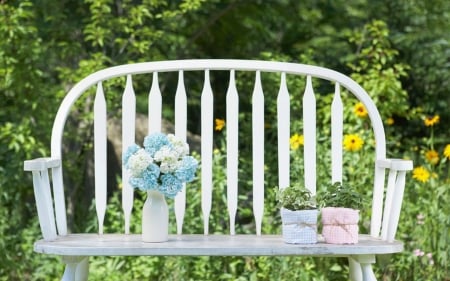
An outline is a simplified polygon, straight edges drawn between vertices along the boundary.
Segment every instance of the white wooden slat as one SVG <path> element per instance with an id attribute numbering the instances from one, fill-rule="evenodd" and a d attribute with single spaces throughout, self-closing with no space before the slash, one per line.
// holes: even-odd
<path id="1" fill-rule="evenodd" d="M 107 123 L 106 102 L 103 91 L 102 83 L 100 81 L 97 86 L 97 90 L 94 105 L 94 151 L 95 173 L 95 195 L 96 209 L 99 227 L 99 234 L 103 234 L 103 226 L 106 209 L 107 187 Z"/>
<path id="2" fill-rule="evenodd" d="M 309 189 L 312 194 L 316 195 L 316 101 L 312 85 L 312 78 L 308 74 L 307 79 L 306 87 L 303 98 L 303 113 L 304 147 L 304 156 L 305 168 L 304 172 L 305 178 L 305 187 Z"/>
<path id="3" fill-rule="evenodd" d="M 253 161 L 253 209 L 255 220 L 257 235 L 261 235 L 261 230 L 264 207 L 264 98 L 260 75 L 260 71 L 256 71 L 256 75 L 252 101 L 252 127 Z"/>
<path id="4" fill-rule="evenodd" d="M 332 183 L 338 182 L 342 182 L 342 175 L 343 155 L 342 151 L 343 137 L 343 105 L 340 93 L 340 84 L 336 82 L 335 85 L 335 92 L 332 104 L 331 111 L 332 109 L 331 118 L 331 135 L 332 139 L 331 143 L 332 155 Z"/>
<path id="5" fill-rule="evenodd" d="M 158 77 L 158 72 L 153 72 L 153 79 L 151 89 L 150 88 L 148 111 L 149 117 L 148 130 L 149 134 L 156 132 L 161 132 L 162 105 L 162 98 L 159 86 Z"/>
<path id="6" fill-rule="evenodd" d="M 59 236 L 60 235 L 67 235 L 67 222 L 65 202 L 63 183 L 62 168 L 61 166 L 53 168 L 52 169 L 53 194 L 55 209 L 56 223 Z"/>
<path id="7" fill-rule="evenodd" d="M 177 89 L 175 97 L 175 135 L 186 142 L 187 118 L 187 99 L 184 81 L 183 71 L 180 70 L 179 73 Z M 186 184 L 183 184 L 183 188 L 177 195 L 175 198 L 175 212 L 177 227 L 177 233 L 182 235 L 182 228 L 184 219 L 186 204 Z"/>
<path id="8" fill-rule="evenodd" d="M 374 237 L 379 237 L 382 223 L 382 215 L 383 205 L 385 178 L 386 169 L 382 168 L 375 164 L 374 181 L 373 195 L 372 206 L 371 223 L 370 228 L 370 234 Z"/>
<path id="9" fill-rule="evenodd" d="M 239 128 L 238 124 L 239 106 L 239 100 L 235 80 L 235 70 L 230 70 L 230 79 L 226 97 L 226 111 L 227 155 L 227 202 L 230 224 L 230 235 L 235 235 L 235 219 L 237 210 L 238 184 L 238 132 Z"/>
<path id="10" fill-rule="evenodd" d="M 136 102 L 135 94 L 132 83 L 132 76 L 128 75 L 124 92 L 122 98 L 122 151 L 125 152 L 129 146 L 135 143 Z M 132 186 L 129 183 L 130 174 L 128 170 L 123 168 L 122 171 L 122 207 L 124 214 L 125 230 L 125 234 L 130 234 L 130 226 L 131 214 L 133 206 L 134 191 Z"/>
<path id="11" fill-rule="evenodd" d="M 386 240 L 387 238 L 389 219 L 392 208 L 393 198 L 394 194 L 395 184 L 397 176 L 397 171 L 395 170 L 390 170 L 387 183 L 386 195 L 384 211 L 383 212 L 383 216 L 381 232 L 381 239 Z"/>
<path id="12" fill-rule="evenodd" d="M 279 188 L 287 188 L 290 184 L 290 142 L 289 144 L 290 136 L 290 101 L 288 89 L 286 83 L 286 74 L 281 72 L 281 78 L 279 91 L 277 99 L 277 113 L 278 135 L 278 168 L 279 184 Z"/>
<path id="13" fill-rule="evenodd" d="M 398 171 L 395 186 L 392 204 L 391 211 L 389 215 L 389 221 L 387 235 L 387 242 L 391 242 L 394 241 L 397 228 L 399 220 L 401 208 L 404 192 L 405 185 L 406 171 Z"/>
<path id="14" fill-rule="evenodd" d="M 46 241 L 51 241 L 55 239 L 57 235 L 56 232 L 55 219 L 53 209 L 53 204 L 51 199 L 50 188 L 48 180 L 48 173 L 47 169 L 42 171 L 32 171 L 33 176 L 33 180 L 34 192 L 36 203 L 40 226 L 43 236 Z M 47 175 L 45 178 L 45 174 Z"/>
<path id="15" fill-rule="evenodd" d="M 204 233 L 206 236 L 209 232 L 209 218 L 211 210 L 212 198 L 212 180 L 213 134 L 213 95 L 210 81 L 209 70 L 205 70 L 205 75 L 204 84 L 201 97 L 201 187 L 201 204 L 204 226 Z"/>

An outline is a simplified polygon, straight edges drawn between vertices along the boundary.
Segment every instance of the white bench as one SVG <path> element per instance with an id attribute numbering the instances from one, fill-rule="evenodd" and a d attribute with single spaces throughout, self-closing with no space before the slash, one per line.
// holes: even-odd
<path id="1" fill-rule="evenodd" d="M 67 266 L 62 280 L 83 280 L 88 278 L 88 256 L 184 256 L 325 256 L 348 257 L 350 266 L 350 277 L 354 280 L 376 280 L 371 267 L 377 255 L 402 252 L 403 244 L 395 239 L 402 201 L 406 171 L 413 169 L 411 161 L 386 158 L 386 143 L 383 123 L 376 106 L 364 89 L 347 76 L 332 70 L 315 66 L 292 63 L 244 60 L 182 60 L 131 64 L 112 67 L 93 73 L 74 86 L 65 97 L 56 115 L 51 138 L 51 157 L 24 161 L 25 170 L 33 172 L 34 189 L 40 225 L 44 239 L 35 243 L 34 250 L 39 253 L 62 256 Z M 123 124 L 122 141 L 123 149 L 135 142 L 135 129 L 136 101 L 132 81 L 134 76 L 154 74 L 149 97 L 149 133 L 161 131 L 162 104 L 157 73 L 173 72 L 178 73 L 178 84 L 175 99 L 175 134 L 182 138 L 186 137 L 187 98 L 184 80 L 185 72 L 200 72 L 204 78 L 201 102 L 201 174 L 202 214 L 204 221 L 204 234 L 182 234 L 182 226 L 187 198 L 183 192 L 174 199 L 178 233 L 170 235 L 168 243 L 142 243 L 139 234 L 130 234 L 130 220 L 133 203 L 133 189 L 123 179 L 122 202 L 125 221 L 123 234 L 103 234 L 103 221 L 107 204 L 106 176 L 107 148 L 107 112 L 102 82 L 115 77 L 126 77 L 123 94 L 122 115 Z M 335 92 L 331 112 L 331 182 L 342 181 L 343 103 L 341 99 L 341 89 L 345 89 L 365 105 L 371 122 L 375 139 L 374 177 L 370 227 L 370 234 L 360 234 L 359 243 L 354 245 L 338 245 L 326 244 L 319 237 L 319 243 L 310 245 L 295 245 L 285 244 L 280 235 L 262 234 L 261 227 L 264 209 L 264 190 L 272 187 L 264 186 L 264 146 L 278 146 L 279 186 L 288 186 L 290 182 L 290 99 L 286 79 L 293 76 L 301 76 L 306 82 L 306 89 L 295 89 L 303 92 L 304 162 L 305 186 L 316 193 L 316 160 L 321 155 L 316 155 L 316 96 L 313 89 L 313 79 L 321 78 L 334 86 Z M 64 127 L 72 105 L 92 87 L 97 87 L 94 109 L 95 179 L 95 196 L 97 215 L 99 219 L 99 234 L 68 234 L 63 181 L 62 161 L 62 146 Z M 208 223 L 212 200 L 213 121 L 214 104 L 210 78 L 210 73 L 221 70 L 230 72 L 226 101 L 227 172 L 227 198 L 230 234 L 209 235 Z M 238 200 L 238 130 L 239 98 L 234 76 L 242 71 L 253 72 L 254 86 L 253 95 L 240 98 L 252 99 L 252 126 L 253 172 L 253 209 L 256 228 L 253 235 L 235 234 L 235 222 Z M 281 77 L 277 96 L 278 144 L 264 142 L 264 95 L 260 77 L 267 72 L 278 73 Z"/>

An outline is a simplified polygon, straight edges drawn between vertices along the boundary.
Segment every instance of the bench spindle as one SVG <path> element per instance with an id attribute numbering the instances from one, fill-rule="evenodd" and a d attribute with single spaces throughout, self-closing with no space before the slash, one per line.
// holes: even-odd
<path id="1" fill-rule="evenodd" d="M 97 90 L 94 105 L 94 148 L 95 176 L 95 201 L 99 230 L 98 228 L 99 234 L 103 234 L 104 219 L 106 210 L 107 192 L 107 119 L 106 102 L 101 81 L 97 86 Z"/>
<path id="2" fill-rule="evenodd" d="M 288 89 L 286 83 L 286 74 L 281 72 L 281 78 L 279 91 L 277 99 L 277 113 L 278 135 L 278 168 L 279 184 L 279 188 L 287 188 L 290 184 L 290 126 L 290 99 Z"/>
<path id="3" fill-rule="evenodd" d="M 135 94 L 132 83 L 132 76 L 127 74 L 127 79 L 124 93 L 122 97 L 122 151 L 124 151 L 135 142 L 135 134 L 136 112 L 136 99 Z M 130 226 L 131 214 L 133 206 L 134 191 L 129 183 L 129 179 L 130 175 L 127 169 L 122 169 L 122 207 L 124 214 L 125 235 L 130 233 Z"/>
<path id="4" fill-rule="evenodd" d="M 260 71 L 256 71 L 255 82 L 252 99 L 252 131 L 253 139 L 252 137 L 253 183 L 253 209 L 255 220 L 257 235 L 261 235 L 261 228 L 264 209 L 264 135 L 264 96 L 261 82 Z"/>
<path id="5" fill-rule="evenodd" d="M 205 235 L 209 234 L 209 218 L 211 210 L 212 200 L 212 187 L 213 183 L 212 179 L 213 155 L 213 134 L 214 130 L 213 115 L 213 95 L 210 80 L 209 70 L 205 70 L 204 75 L 205 75 L 203 88 L 201 96 L 201 205 L 204 227 L 204 233 Z"/>
<path id="6" fill-rule="evenodd" d="M 227 149 L 227 202 L 230 224 L 230 234 L 235 236 L 235 219 L 237 211 L 238 191 L 238 149 L 239 107 L 239 99 L 235 81 L 235 70 L 230 70 L 230 79 L 226 97 L 226 124 L 227 142 L 226 140 Z"/>

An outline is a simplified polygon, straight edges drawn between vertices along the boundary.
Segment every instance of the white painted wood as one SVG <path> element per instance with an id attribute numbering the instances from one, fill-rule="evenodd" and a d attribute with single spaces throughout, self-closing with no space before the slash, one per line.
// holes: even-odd
<path id="1" fill-rule="evenodd" d="M 102 83 L 99 81 L 94 104 L 94 151 L 95 173 L 95 199 L 98 222 L 98 227 L 99 234 L 103 234 L 103 226 L 106 209 L 107 187 L 107 124 L 106 103 L 103 90 Z"/>
<path id="2" fill-rule="evenodd" d="M 125 152 L 129 147 L 135 143 L 136 103 L 135 93 L 133 87 L 131 75 L 127 75 L 127 79 L 125 89 L 122 98 L 122 152 Z M 125 225 L 124 230 L 126 235 L 130 233 L 130 226 L 131 214 L 133 206 L 134 191 L 132 186 L 129 184 L 130 172 L 122 166 L 122 207 L 124 214 L 124 221 Z"/>
<path id="3" fill-rule="evenodd" d="M 364 275 L 365 280 L 373 280 L 374 276 L 371 267 L 376 254 L 396 253 L 402 250 L 402 244 L 394 240 L 397 229 L 405 183 L 405 172 L 412 169 L 412 161 L 386 159 L 386 143 L 382 120 L 375 105 L 366 92 L 354 81 L 347 76 L 325 68 L 300 64 L 262 61 L 228 60 L 180 60 L 132 64 L 114 67 L 93 73 L 74 86 L 64 99 L 57 113 L 52 131 L 51 157 L 46 160 L 34 160 L 25 162 L 23 169 L 33 171 L 36 182 L 35 186 L 38 209 L 43 207 L 45 212 L 38 212 L 44 238 L 53 242 L 40 241 L 35 244 L 36 251 L 50 254 L 82 256 L 87 255 L 293 255 L 320 256 L 352 256 L 357 261 L 350 264 L 351 275 Z M 67 228 L 62 169 L 60 165 L 63 129 L 71 107 L 86 90 L 98 84 L 95 105 L 95 144 L 96 174 L 96 191 L 97 211 L 99 215 L 99 232 L 101 233 L 106 206 L 106 106 L 100 82 L 114 77 L 127 76 L 127 83 L 123 96 L 123 149 L 135 141 L 135 112 L 136 104 L 131 75 L 153 73 L 153 80 L 149 95 L 149 133 L 161 131 L 162 98 L 158 81 L 158 72 L 179 71 L 179 79 L 175 102 L 175 133 L 179 136 L 186 138 L 186 114 L 187 100 L 182 71 L 205 70 L 205 80 L 201 100 L 201 136 L 202 211 L 204 222 L 204 234 L 209 234 L 209 219 L 212 201 L 213 125 L 213 96 L 209 76 L 210 70 L 230 70 L 230 80 L 227 96 L 226 134 L 227 138 L 227 202 L 230 221 L 230 233 L 235 234 L 235 221 L 238 198 L 238 166 L 239 100 L 234 77 L 235 71 L 256 71 L 252 110 L 253 164 L 253 204 L 257 235 L 182 235 L 172 236 L 168 243 L 141 243 L 140 235 L 80 235 L 56 236 L 55 226 L 50 226 L 52 219 L 50 184 L 46 169 L 52 169 L 53 188 L 57 231 L 59 235 L 67 235 Z M 311 78 L 321 78 L 335 83 L 335 94 L 332 105 L 332 181 L 342 181 L 342 166 L 343 106 L 340 94 L 341 88 L 353 94 L 367 108 L 375 137 L 375 174 L 370 235 L 361 235 L 360 243 L 353 245 L 338 245 L 324 244 L 321 239 L 316 245 L 291 245 L 283 243 L 280 236 L 261 236 L 261 222 L 264 209 L 264 143 L 259 140 L 264 140 L 264 97 L 260 80 L 260 72 L 271 72 L 282 73 L 277 102 L 279 171 L 279 185 L 282 189 L 290 184 L 290 100 L 286 82 L 286 75 L 307 75 L 307 83 L 303 98 L 303 108 L 305 163 L 305 184 L 314 194 L 316 188 L 316 103 Z M 177 233 L 181 233 L 186 202 L 184 190 L 176 199 Z M 124 184 L 123 199 L 124 214 L 131 213 L 133 194 Z M 388 169 L 389 175 L 385 207 L 383 212 L 385 174 Z M 129 233 L 129 218 L 125 218 L 125 233 Z M 74 269 L 68 266 L 68 275 L 72 276 Z M 42 186 L 48 187 L 48 191 L 41 193 Z M 362 274 L 355 271 L 362 267 Z M 128 178 L 124 173 L 123 180 Z"/>
<path id="4" fill-rule="evenodd" d="M 55 211 L 56 220 L 58 233 L 60 235 L 67 235 L 67 219 L 65 203 L 64 191 L 63 182 L 62 168 L 63 167 L 59 166 L 52 169 L 53 191 L 53 195 Z"/>
<path id="5" fill-rule="evenodd" d="M 316 126 L 316 102 L 314 93 L 312 85 L 312 78 L 308 74 L 307 79 L 306 87 L 303 98 L 303 120 L 304 142 L 304 167 L 305 187 L 310 190 L 313 195 L 317 194 L 316 193 Z"/>
<path id="6" fill-rule="evenodd" d="M 348 258 L 349 266 L 349 279 L 352 281 L 363 281 L 362 279 L 362 275 L 361 266 L 359 262 L 354 259 L 354 257 L 350 257 Z"/>
<path id="7" fill-rule="evenodd" d="M 403 196 L 404 192 L 406 172 L 404 171 L 399 171 L 397 175 L 393 199 L 392 204 L 391 211 L 389 215 L 389 219 L 387 235 L 387 241 L 389 242 L 394 241 L 398 225 L 400 214 Z"/>
<path id="8" fill-rule="evenodd" d="M 335 256 L 346 257 L 354 255 L 369 255 L 395 253 L 403 251 L 403 243 L 396 241 L 391 243 L 363 234 L 359 234 L 359 243 L 347 245 L 326 244 L 320 235 L 317 244 L 285 244 L 281 235 L 205 235 L 201 234 L 191 235 L 186 234 L 180 235 L 170 235 L 167 243 L 142 243 L 140 234 L 105 234 L 100 236 L 96 234 L 71 234 L 63 237 L 58 237 L 55 241 L 49 242 L 42 240 L 35 243 L 35 251 L 39 253 L 62 255 L 89 256 L 155 256 L 159 255 L 168 256 L 271 256 L 288 256 L 292 255 L 305 256 Z"/>
<path id="9" fill-rule="evenodd" d="M 60 166 L 61 162 L 59 159 L 54 159 L 50 158 L 46 157 L 48 158 L 39 158 L 31 160 L 28 160 L 24 161 L 24 171 L 42 171 L 50 168 L 54 168 Z"/>
<path id="10" fill-rule="evenodd" d="M 177 89 L 175 97 L 175 135 L 184 141 L 186 141 L 187 121 L 187 99 L 184 81 L 183 71 L 179 71 L 178 82 Z M 183 184 L 182 190 L 176 195 L 175 200 L 175 212 L 177 227 L 177 234 L 181 234 L 184 219 L 186 204 L 186 184 Z"/>
<path id="11" fill-rule="evenodd" d="M 290 101 L 289 94 L 286 83 L 286 74 L 283 72 L 281 76 L 280 86 L 277 99 L 277 114 L 278 136 L 278 166 L 279 188 L 282 189 L 288 187 L 290 184 L 290 118 Z"/>
<path id="12" fill-rule="evenodd" d="M 257 71 L 256 74 L 252 100 L 252 142 L 253 150 L 252 148 L 253 172 L 253 209 L 255 220 L 257 235 L 261 235 L 261 229 L 264 210 L 264 132 L 264 96 L 262 86 L 261 84 L 260 71 Z"/>
<path id="13" fill-rule="evenodd" d="M 34 192 L 41 231 L 45 240 L 47 241 L 51 241 L 55 239 L 57 235 L 56 230 L 54 213 L 53 212 L 53 207 L 51 199 L 50 188 L 48 181 L 48 172 L 47 170 L 41 171 L 37 171 L 35 170 L 32 172 L 33 176 L 33 180 Z M 46 181 L 44 178 L 43 174 L 47 174 Z"/>
<path id="14" fill-rule="evenodd" d="M 389 220 L 389 216 L 391 212 L 394 194 L 395 185 L 397 176 L 397 171 L 395 170 L 390 170 L 388 178 L 387 186 L 386 191 L 385 207 L 384 208 L 382 224 L 381 233 L 381 238 L 386 241 L 387 237 Z"/>
<path id="15" fill-rule="evenodd" d="M 61 142 L 65 121 L 72 105 L 85 90 L 99 82 L 106 79 L 132 74 L 148 73 L 157 71 L 162 72 L 184 70 L 229 70 L 233 69 L 238 70 L 252 71 L 257 70 L 271 72 L 284 72 L 288 74 L 303 75 L 308 75 L 315 77 L 337 82 L 343 87 L 347 89 L 359 99 L 363 103 L 367 110 L 373 125 L 376 142 L 376 149 L 377 159 L 384 159 L 386 144 L 382 120 L 375 105 L 365 90 L 348 76 L 330 69 L 316 66 L 293 63 L 253 60 L 217 60 L 208 59 L 204 60 L 181 60 L 150 62 L 132 64 L 117 66 L 98 71 L 88 76 L 75 85 L 69 92 L 62 103 L 56 117 L 52 132 L 52 157 L 60 159 L 61 153 Z"/>
<path id="16" fill-rule="evenodd" d="M 362 278 L 362 280 L 367 281 L 376 281 L 376 277 L 374 273 L 372 268 L 372 264 L 376 262 L 376 260 L 375 255 L 366 254 L 364 255 L 359 255 L 354 258 L 361 264 Z"/>
<path id="17" fill-rule="evenodd" d="M 230 70 L 230 79 L 226 97 L 226 113 L 227 153 L 227 203 L 230 225 L 230 234 L 235 236 L 235 219 L 237 210 L 238 196 L 238 154 L 239 114 L 239 99 L 235 82 L 235 70 Z"/>
<path id="18" fill-rule="evenodd" d="M 331 135 L 332 163 L 332 183 L 338 182 L 342 182 L 343 152 L 342 153 L 343 135 L 343 105 L 340 92 L 340 87 L 339 83 L 335 83 L 335 92 L 332 104 L 331 125 Z"/>
<path id="19" fill-rule="evenodd" d="M 373 237 L 379 237 L 381 226 L 382 215 L 383 205 L 384 187 L 385 181 L 385 169 L 379 167 L 376 163 L 375 166 L 374 185 L 373 189 L 372 210 L 371 221 L 370 232 Z"/>
<path id="20" fill-rule="evenodd" d="M 88 280 L 89 270 L 89 257 L 82 257 L 82 260 L 78 263 L 75 274 L 75 280 L 86 281 Z"/>
<path id="21" fill-rule="evenodd" d="M 210 81 L 209 70 L 205 70 L 205 75 L 204 84 L 201 97 L 201 188 L 201 204 L 204 226 L 204 233 L 206 236 L 209 232 L 209 219 L 212 202 L 212 184 L 213 138 L 213 95 Z"/>
<path id="22" fill-rule="evenodd" d="M 88 259 L 87 257 L 75 256 L 67 255 L 69 256 L 63 256 L 62 259 L 63 261 L 66 265 L 63 277 L 62 276 L 62 281 L 87 281 L 88 279 L 88 269 L 87 265 L 88 263 Z"/>
<path id="23" fill-rule="evenodd" d="M 162 98 L 159 86 L 158 77 L 158 72 L 153 72 L 153 79 L 151 88 L 149 96 L 149 117 L 148 130 L 149 134 L 156 132 L 161 132 L 162 105 Z"/>

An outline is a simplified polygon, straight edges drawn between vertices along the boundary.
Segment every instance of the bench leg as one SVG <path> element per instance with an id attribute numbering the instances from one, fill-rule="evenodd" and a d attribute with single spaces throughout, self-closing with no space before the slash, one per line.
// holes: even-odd
<path id="1" fill-rule="evenodd" d="M 356 277 L 362 277 L 363 281 L 376 281 L 376 278 L 372 268 L 372 263 L 373 265 L 376 261 L 375 255 L 359 255 L 348 259 L 354 259 L 355 263 L 359 263 L 360 265 L 360 270 L 361 274 L 357 274 L 360 275 Z M 362 279 L 355 279 L 357 280 L 361 280 Z"/>
<path id="2" fill-rule="evenodd" d="M 349 276 L 351 281 L 360 281 L 364 280 L 362 278 L 361 264 L 352 257 L 350 257 L 348 258 L 349 266 Z"/>
<path id="3" fill-rule="evenodd" d="M 84 281 L 88 280 L 89 266 L 89 257 L 79 256 L 63 256 L 62 258 L 64 263 L 66 264 L 65 270 L 63 276 L 61 280 L 64 281 Z"/>

